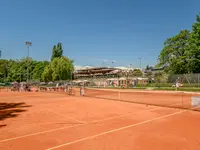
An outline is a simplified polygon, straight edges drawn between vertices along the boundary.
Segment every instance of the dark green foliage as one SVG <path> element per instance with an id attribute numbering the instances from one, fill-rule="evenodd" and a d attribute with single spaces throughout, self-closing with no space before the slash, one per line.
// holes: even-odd
<path id="1" fill-rule="evenodd" d="M 52 62 L 46 67 L 42 75 L 42 79 L 45 81 L 49 81 L 64 80 L 71 80 L 72 78 L 72 74 L 74 70 L 73 61 L 66 57 L 61 57 L 59 58 L 54 58 Z"/>
<path id="2" fill-rule="evenodd" d="M 40 61 L 36 63 L 31 75 L 32 75 L 32 79 L 35 80 L 41 80 L 42 78 L 42 73 L 43 73 L 46 66 L 48 66 L 49 62 L 47 61 Z"/>
<path id="3" fill-rule="evenodd" d="M 51 62 L 45 61 L 40 61 L 32 60 L 31 58 L 27 58 L 19 60 L 10 60 L 0 59 L 0 83 L 3 82 L 12 82 L 16 81 L 18 82 L 23 81 L 27 81 L 27 66 L 28 68 L 29 76 L 29 80 L 39 81 L 43 81 L 48 82 L 48 81 L 65 80 L 71 80 L 72 78 L 72 73 L 74 70 L 73 62 L 72 60 L 68 58 L 63 56 L 63 51 L 62 44 L 58 42 L 57 46 L 53 47 Z"/>
<path id="4" fill-rule="evenodd" d="M 58 43 L 56 47 L 56 45 L 53 46 L 52 53 L 51 61 L 53 61 L 54 58 L 58 58 L 63 56 L 63 52 L 62 43 Z"/>
<path id="5" fill-rule="evenodd" d="M 175 74 L 192 73 L 199 73 L 200 71 L 200 15 L 197 15 L 196 21 L 192 26 L 192 31 L 187 30 L 183 30 L 179 32 L 180 33 L 176 35 L 167 39 L 164 44 L 164 47 L 161 52 L 159 56 L 159 62 L 158 66 L 167 66 L 165 71 L 171 74 Z"/>
<path id="6" fill-rule="evenodd" d="M 29 79 L 32 80 L 38 79 L 39 81 L 41 78 L 41 76 L 44 70 L 44 68 L 50 63 L 47 61 L 37 61 L 30 59 L 29 60 L 28 64 L 27 63 L 27 59 L 15 60 L 5 60 L 1 59 L 0 62 L 0 82 L 11 82 L 18 81 L 16 82 L 25 81 L 27 80 L 27 67 L 28 65 L 29 72 Z"/>

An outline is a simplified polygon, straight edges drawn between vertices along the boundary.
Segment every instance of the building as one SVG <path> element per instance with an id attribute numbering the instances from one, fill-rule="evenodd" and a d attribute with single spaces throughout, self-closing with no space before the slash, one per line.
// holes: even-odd
<path id="1" fill-rule="evenodd" d="M 87 68 L 75 70 L 74 75 L 74 79 L 79 79 L 94 78 L 102 78 L 117 77 L 118 73 L 121 72 L 121 69 L 116 68 L 104 67 L 89 67 Z"/>
<path id="2" fill-rule="evenodd" d="M 165 67 L 156 68 L 152 67 L 149 69 L 144 71 L 145 75 L 146 74 L 150 72 L 153 74 L 151 75 L 155 75 L 157 73 L 164 72 Z"/>
<path id="3" fill-rule="evenodd" d="M 102 87 L 115 86 L 113 87 L 119 86 L 123 86 L 127 87 L 129 85 L 134 86 L 138 84 L 147 84 L 148 82 L 148 78 L 136 77 L 124 77 L 121 73 L 125 71 L 126 72 L 130 72 L 128 71 L 133 70 L 133 68 L 119 67 L 88 67 L 80 68 L 76 69 L 73 75 L 74 75 L 74 82 L 78 84 L 83 84 L 85 85 L 89 83 L 89 84 L 95 86 Z"/>

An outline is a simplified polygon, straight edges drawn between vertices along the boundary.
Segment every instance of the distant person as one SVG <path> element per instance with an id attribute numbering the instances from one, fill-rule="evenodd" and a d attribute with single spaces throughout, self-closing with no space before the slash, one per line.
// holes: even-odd
<path id="1" fill-rule="evenodd" d="M 24 87 L 23 83 L 21 83 L 20 86 L 20 90 L 21 92 L 25 89 L 22 87 Z"/>
<path id="2" fill-rule="evenodd" d="M 56 89 L 58 92 L 59 83 L 57 83 L 56 85 Z"/>
<path id="3" fill-rule="evenodd" d="M 84 87 L 81 87 L 80 90 L 80 96 L 84 96 Z"/>
<path id="4" fill-rule="evenodd" d="M 132 86 L 135 87 L 135 81 L 133 79 L 132 83 Z"/>
<path id="5" fill-rule="evenodd" d="M 28 91 L 28 84 L 26 82 L 25 88 L 26 90 L 24 91 Z"/>
<path id="6" fill-rule="evenodd" d="M 64 86 L 64 92 L 67 92 L 67 83 L 65 83 Z"/>
<path id="7" fill-rule="evenodd" d="M 176 90 L 177 91 L 179 89 L 180 85 L 180 80 L 179 76 L 176 80 L 175 84 Z"/>

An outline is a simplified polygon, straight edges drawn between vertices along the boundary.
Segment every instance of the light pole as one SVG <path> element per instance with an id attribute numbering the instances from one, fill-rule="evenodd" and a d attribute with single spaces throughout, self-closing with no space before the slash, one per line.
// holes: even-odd
<path id="1" fill-rule="evenodd" d="M 32 46 L 32 42 L 26 41 L 25 44 L 27 47 L 28 52 L 27 59 L 27 84 L 29 80 L 29 67 L 28 69 L 29 65 L 29 59 L 28 61 L 29 57 L 29 47 Z"/>
<path id="2" fill-rule="evenodd" d="M 0 51 L 0 57 L 1 59 L 2 52 L 1 48 Z"/>

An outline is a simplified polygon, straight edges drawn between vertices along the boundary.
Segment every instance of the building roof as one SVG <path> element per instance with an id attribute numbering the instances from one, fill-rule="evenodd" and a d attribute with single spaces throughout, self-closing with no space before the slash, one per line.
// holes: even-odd
<path id="1" fill-rule="evenodd" d="M 74 73 L 75 75 L 79 74 L 77 75 L 84 74 L 93 74 L 104 73 L 102 74 L 109 73 L 117 73 L 122 70 L 117 68 L 103 67 L 93 67 L 91 68 L 82 68 L 75 71 Z"/>

